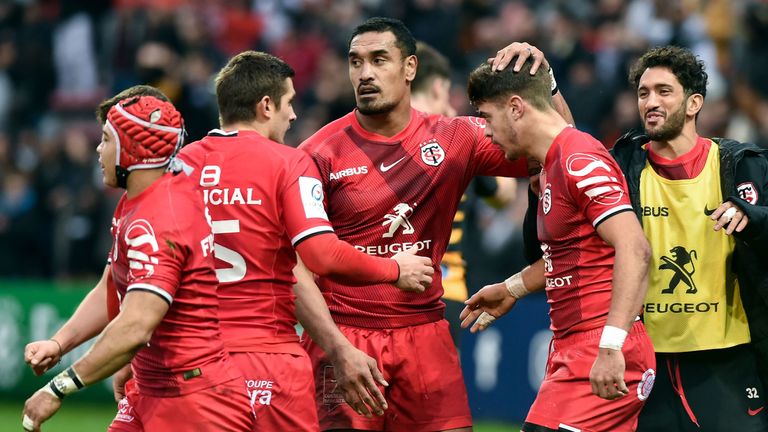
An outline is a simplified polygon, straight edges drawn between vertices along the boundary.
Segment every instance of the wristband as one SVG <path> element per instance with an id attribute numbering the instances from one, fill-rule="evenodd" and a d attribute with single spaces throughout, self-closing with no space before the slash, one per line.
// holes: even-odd
<path id="1" fill-rule="evenodd" d="M 554 76 L 553 69 L 550 67 L 548 71 L 551 81 L 551 95 L 554 96 L 559 90 Z"/>
<path id="2" fill-rule="evenodd" d="M 57 345 L 59 349 L 59 354 L 60 360 L 63 355 L 63 350 L 61 345 L 56 339 L 52 338 L 48 339 L 51 341 L 52 341 L 57 344 Z"/>
<path id="3" fill-rule="evenodd" d="M 69 367 L 68 369 L 54 377 L 47 385 L 42 388 L 42 390 L 47 392 L 60 399 L 62 399 L 67 395 L 76 392 L 85 387 L 82 381 L 72 367 Z"/>
<path id="4" fill-rule="evenodd" d="M 620 328 L 612 326 L 606 325 L 603 330 L 600 340 L 599 344 L 599 348 L 605 348 L 614 350 L 621 351 L 624 342 L 628 334 L 628 332 Z"/>
<path id="5" fill-rule="evenodd" d="M 522 277 L 522 271 L 510 277 L 504 281 L 507 290 L 512 297 L 519 299 L 530 293 L 525 286 Z"/>

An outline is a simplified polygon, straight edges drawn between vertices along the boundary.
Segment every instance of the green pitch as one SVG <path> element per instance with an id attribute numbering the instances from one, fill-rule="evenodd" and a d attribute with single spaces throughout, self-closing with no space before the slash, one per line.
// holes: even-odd
<path id="1" fill-rule="evenodd" d="M 105 431 L 115 414 L 115 406 L 104 404 L 91 404 L 79 403 L 69 400 L 64 403 L 61 410 L 50 420 L 43 425 L 42 432 L 100 432 Z M 4 401 L 0 403 L 0 430 L 5 431 L 21 430 L 21 417 L 22 407 L 20 403 Z M 509 424 L 481 422 L 474 427 L 475 432 L 514 432 L 519 431 L 519 426 Z"/>

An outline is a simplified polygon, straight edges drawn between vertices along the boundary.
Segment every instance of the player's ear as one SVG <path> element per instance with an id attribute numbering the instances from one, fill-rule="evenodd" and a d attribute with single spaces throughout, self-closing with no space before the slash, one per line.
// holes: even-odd
<path id="1" fill-rule="evenodd" d="M 697 93 L 691 94 L 693 95 L 688 96 L 686 104 L 687 106 L 686 114 L 690 116 L 696 116 L 703 107 L 704 98 L 701 94 Z"/>
<path id="2" fill-rule="evenodd" d="M 522 98 L 518 95 L 513 95 L 508 97 L 507 104 L 507 109 L 509 113 L 513 120 L 518 120 L 524 115 L 525 109 L 525 105 Z"/>
<path id="3" fill-rule="evenodd" d="M 410 55 L 404 59 L 405 77 L 407 82 L 412 82 L 415 77 L 418 65 L 418 58 L 414 55 Z"/>
<path id="4" fill-rule="evenodd" d="M 274 106 L 269 96 L 265 95 L 258 101 L 255 108 L 256 112 L 255 113 L 257 118 L 270 119 L 274 113 Z"/>

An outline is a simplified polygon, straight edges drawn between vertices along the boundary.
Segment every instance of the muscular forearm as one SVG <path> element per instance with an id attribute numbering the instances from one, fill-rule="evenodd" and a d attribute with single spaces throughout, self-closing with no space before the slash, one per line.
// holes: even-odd
<path id="1" fill-rule="evenodd" d="M 83 383 L 87 385 L 101 380 L 111 375 L 130 361 L 139 349 L 143 348 L 149 341 L 155 328 L 162 320 L 169 307 L 168 303 L 153 293 L 138 291 L 129 291 L 123 303 L 123 307 L 119 315 L 108 325 L 88 352 L 76 362 L 73 366 Z"/>
<path id="2" fill-rule="evenodd" d="M 521 272 L 521 275 L 526 288 L 530 293 L 537 292 L 545 289 L 546 285 L 546 280 L 544 270 L 544 263 L 543 259 L 539 259 Z"/>
<path id="3" fill-rule="evenodd" d="M 72 316 L 55 334 L 52 338 L 58 342 L 61 346 L 63 354 L 67 353 L 84 342 L 99 334 L 106 326 L 108 322 L 106 303 L 106 282 L 109 266 L 107 266 L 101 278 L 94 288 L 89 292 L 80 304 Z"/>
<path id="4" fill-rule="evenodd" d="M 95 383 L 112 375 L 130 362 L 140 348 L 146 345 L 148 338 L 144 339 L 134 332 L 141 332 L 137 327 L 120 323 L 117 319 L 108 326 L 87 354 L 72 365 L 85 385 Z"/>
<path id="5" fill-rule="evenodd" d="M 634 243 L 626 242 L 616 247 L 613 274 L 613 284 L 611 302 L 606 325 L 620 328 L 629 331 L 636 316 L 640 313 L 647 289 L 647 271 L 650 254 L 647 243 L 643 242 Z"/>
<path id="6" fill-rule="evenodd" d="M 338 350 L 339 347 L 349 343 L 334 323 L 324 299 L 311 274 L 300 260 L 294 270 L 297 281 L 293 291 L 296 295 L 296 314 L 297 318 L 304 328 L 316 343 L 329 355 Z"/>

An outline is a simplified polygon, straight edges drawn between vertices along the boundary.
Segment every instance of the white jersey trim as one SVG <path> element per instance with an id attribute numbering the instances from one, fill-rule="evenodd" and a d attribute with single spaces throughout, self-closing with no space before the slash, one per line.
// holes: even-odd
<path id="1" fill-rule="evenodd" d="M 156 286 L 150 284 L 142 283 L 137 283 L 129 286 L 126 291 L 128 292 L 135 289 L 140 290 L 149 291 L 154 293 L 160 296 L 170 304 L 172 304 L 173 298 L 169 293 Z"/>
<path id="2" fill-rule="evenodd" d="M 560 423 L 558 427 L 567 431 L 577 432 L 581 432 L 581 429 L 576 428 L 562 423 Z"/>
<path id="3" fill-rule="evenodd" d="M 292 245 L 295 247 L 299 242 L 312 235 L 325 232 L 334 232 L 333 228 L 329 226 L 318 226 L 306 230 L 293 237 L 291 241 Z"/>
<path id="4" fill-rule="evenodd" d="M 618 212 L 626 210 L 632 210 L 632 206 L 628 204 L 620 205 L 621 206 L 614 207 L 608 210 L 596 217 L 592 223 L 593 227 L 596 227 L 598 224 L 612 215 Z"/>

